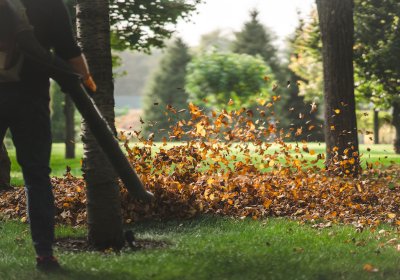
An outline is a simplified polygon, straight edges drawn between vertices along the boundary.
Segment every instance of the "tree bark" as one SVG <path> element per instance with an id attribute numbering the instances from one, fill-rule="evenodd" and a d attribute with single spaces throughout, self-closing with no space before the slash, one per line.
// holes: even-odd
<path id="1" fill-rule="evenodd" d="M 0 149 L 0 189 L 2 188 L 6 188 L 10 187 L 10 183 L 11 162 L 8 155 L 6 148 L 4 144 L 1 144 Z"/>
<path id="2" fill-rule="evenodd" d="M 75 125 L 74 118 L 75 108 L 70 96 L 67 93 L 65 96 L 64 115 L 65 113 L 65 148 L 66 146 L 65 154 L 65 158 L 68 159 L 74 159 L 75 157 Z"/>
<path id="3" fill-rule="evenodd" d="M 100 250 L 107 248 L 120 249 L 124 244 L 121 210 L 120 191 L 117 178 L 115 173 L 96 141 L 84 120 L 82 126 L 82 140 L 84 145 L 83 168 L 83 174 L 87 184 L 88 239 L 90 244 Z M 113 129 L 115 133 L 114 94 L 110 40 L 109 5 L 108 0 L 77 0 L 77 32 L 79 41 L 86 56 L 92 74 L 98 86 L 98 90 L 94 95 L 94 99 L 100 111 Z"/>
<path id="4" fill-rule="evenodd" d="M 373 120 L 374 124 L 374 144 L 379 144 L 379 112 L 376 108 L 374 111 L 374 116 Z"/>
<path id="5" fill-rule="evenodd" d="M 323 44 L 324 84 L 325 120 L 325 138 L 327 149 L 327 167 L 336 173 L 357 175 L 359 171 L 359 157 L 357 127 L 355 108 L 354 85 L 353 53 L 354 35 L 353 6 L 353 0 L 317 0 L 317 5 Z"/>
<path id="6" fill-rule="evenodd" d="M 396 130 L 396 136 L 394 144 L 394 149 L 397 154 L 400 154 L 400 101 L 399 99 L 395 99 L 392 104 L 393 106 L 393 118 L 392 123 Z"/>

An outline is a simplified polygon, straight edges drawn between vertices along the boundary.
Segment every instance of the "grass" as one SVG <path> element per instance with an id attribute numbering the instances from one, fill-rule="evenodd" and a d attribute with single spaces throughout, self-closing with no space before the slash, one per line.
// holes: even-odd
<path id="1" fill-rule="evenodd" d="M 77 144 L 76 155 L 76 159 L 70 159 L 66 160 L 64 157 L 64 144 L 57 144 L 53 144 L 51 162 L 52 176 L 62 176 L 65 172 L 67 166 L 71 167 L 72 174 L 76 176 L 82 176 L 81 167 L 81 160 L 83 152 L 82 144 Z M 393 163 L 397 163 L 400 164 L 400 155 L 393 154 L 393 145 L 382 144 L 380 145 L 360 145 L 360 151 L 363 155 L 362 159 L 364 167 L 366 161 L 375 163 L 376 162 L 386 165 Z M 15 156 L 15 150 L 11 147 L 9 150 L 10 157 L 12 162 L 12 171 L 11 176 L 13 185 L 23 185 L 23 180 L 20 167 L 18 165 Z M 310 150 L 315 150 L 316 154 L 324 153 L 325 149 L 325 144 L 311 143 L 308 146 Z M 274 145 L 268 150 L 272 153 L 278 149 L 278 146 Z M 309 154 L 305 154 L 305 158 L 310 159 L 311 157 Z M 161 144 L 155 144 L 158 146 Z M 367 150 L 369 147 L 370 151 Z"/>
<path id="2" fill-rule="evenodd" d="M 381 247 L 382 240 L 377 240 L 378 233 L 369 231 L 358 233 L 353 227 L 340 226 L 319 230 L 284 219 L 272 219 L 261 221 L 246 220 L 241 221 L 224 218 L 204 217 L 188 221 L 152 222 L 135 224 L 134 230 L 139 238 L 169 241 L 170 247 L 162 249 L 154 249 L 134 252 L 126 251 L 118 255 L 114 253 L 72 253 L 56 251 L 66 270 L 63 274 L 47 275 L 35 271 L 27 226 L 16 222 L 7 222 L 2 224 L 2 237 L 0 241 L 0 279 L 176 279 L 357 279 L 400 279 L 400 257 L 394 246 Z M 84 229 L 58 228 L 57 236 L 80 236 L 85 234 Z M 372 264 L 379 272 L 368 272 L 363 269 L 365 264 Z M 385 238 L 393 238 L 394 234 Z"/>
<path id="3" fill-rule="evenodd" d="M 400 279 L 400 255 L 393 245 L 382 246 L 388 240 L 399 236 L 393 232 L 383 240 L 378 240 L 379 233 L 367 230 L 358 234 L 353 226 L 340 226 L 319 230 L 284 219 L 271 219 L 262 221 L 244 220 L 234 220 L 226 218 L 202 217 L 197 219 L 185 221 L 156 222 L 138 223 L 133 228 L 139 238 L 168 241 L 171 245 L 163 249 L 151 249 L 137 252 L 125 251 L 118 255 L 114 253 L 74 253 L 57 250 L 57 254 L 66 270 L 62 274 L 46 275 L 36 271 L 34 267 L 34 254 L 31 244 L 28 225 L 12 221 L 0 221 L 0 279 L 96 279 L 284 279 Z M 61 176 L 65 171 L 65 165 L 71 166 L 74 175 L 80 175 L 80 159 L 82 155 L 82 147 L 78 145 L 76 160 L 64 160 L 63 155 L 64 145 L 54 144 L 51 164 L 54 176 Z M 374 145 L 368 154 L 366 145 L 360 148 L 370 162 L 380 161 L 386 164 L 392 161 L 400 163 L 400 156 L 391 153 L 391 145 Z M 57 237 L 75 236 L 86 236 L 86 230 L 82 228 L 58 227 Z M 13 184 L 23 184 L 20 170 L 16 163 L 14 149 L 9 149 L 13 165 Z M 377 272 L 368 272 L 363 269 L 365 264 L 371 264 L 380 270 Z M 309 147 L 319 153 L 324 151 L 324 145 L 313 144 Z"/>

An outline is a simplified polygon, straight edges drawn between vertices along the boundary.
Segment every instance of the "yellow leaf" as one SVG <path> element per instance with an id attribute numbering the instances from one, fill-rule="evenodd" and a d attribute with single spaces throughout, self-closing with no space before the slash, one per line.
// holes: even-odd
<path id="1" fill-rule="evenodd" d="M 363 268 L 365 271 L 370 272 L 378 272 L 379 270 L 372 265 L 370 264 L 365 264 Z"/>
<path id="2" fill-rule="evenodd" d="M 263 204 L 264 208 L 268 209 L 272 203 L 272 200 L 266 200 Z"/>
<path id="3" fill-rule="evenodd" d="M 337 114 L 340 114 L 341 110 L 340 109 L 336 109 L 333 111 Z"/>
<path id="4" fill-rule="evenodd" d="M 396 216 L 396 214 L 392 213 L 388 213 L 388 217 L 391 219 L 394 219 Z"/>
<path id="5" fill-rule="evenodd" d="M 206 136 L 206 129 L 205 131 L 204 127 L 200 121 L 198 124 L 197 122 L 196 129 L 198 134 L 204 137 Z"/>
<path id="6" fill-rule="evenodd" d="M 259 98 L 258 100 L 257 98 L 257 102 L 262 106 L 264 106 L 266 104 L 267 100 Z"/>

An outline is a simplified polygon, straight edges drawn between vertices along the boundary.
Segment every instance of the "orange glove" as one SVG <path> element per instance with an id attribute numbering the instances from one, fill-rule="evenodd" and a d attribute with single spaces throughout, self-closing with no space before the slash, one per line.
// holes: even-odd
<path id="1" fill-rule="evenodd" d="M 83 83 L 91 92 L 95 93 L 97 90 L 97 86 L 93 79 L 91 75 L 90 74 L 84 79 Z"/>

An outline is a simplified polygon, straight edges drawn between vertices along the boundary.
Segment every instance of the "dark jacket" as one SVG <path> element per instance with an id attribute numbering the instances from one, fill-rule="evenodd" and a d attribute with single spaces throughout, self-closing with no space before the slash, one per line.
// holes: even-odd
<path id="1" fill-rule="evenodd" d="M 30 21 L 34 28 L 34 32 L 38 40 L 42 46 L 49 50 L 53 49 L 58 56 L 66 60 L 79 56 L 81 51 L 76 42 L 68 12 L 62 0 L 22 0 L 27 10 L 27 14 Z M 21 76 L 22 82 L 29 87 L 42 88 L 49 86 L 49 79 L 45 72 L 37 62 L 26 59 L 22 71 Z"/>

